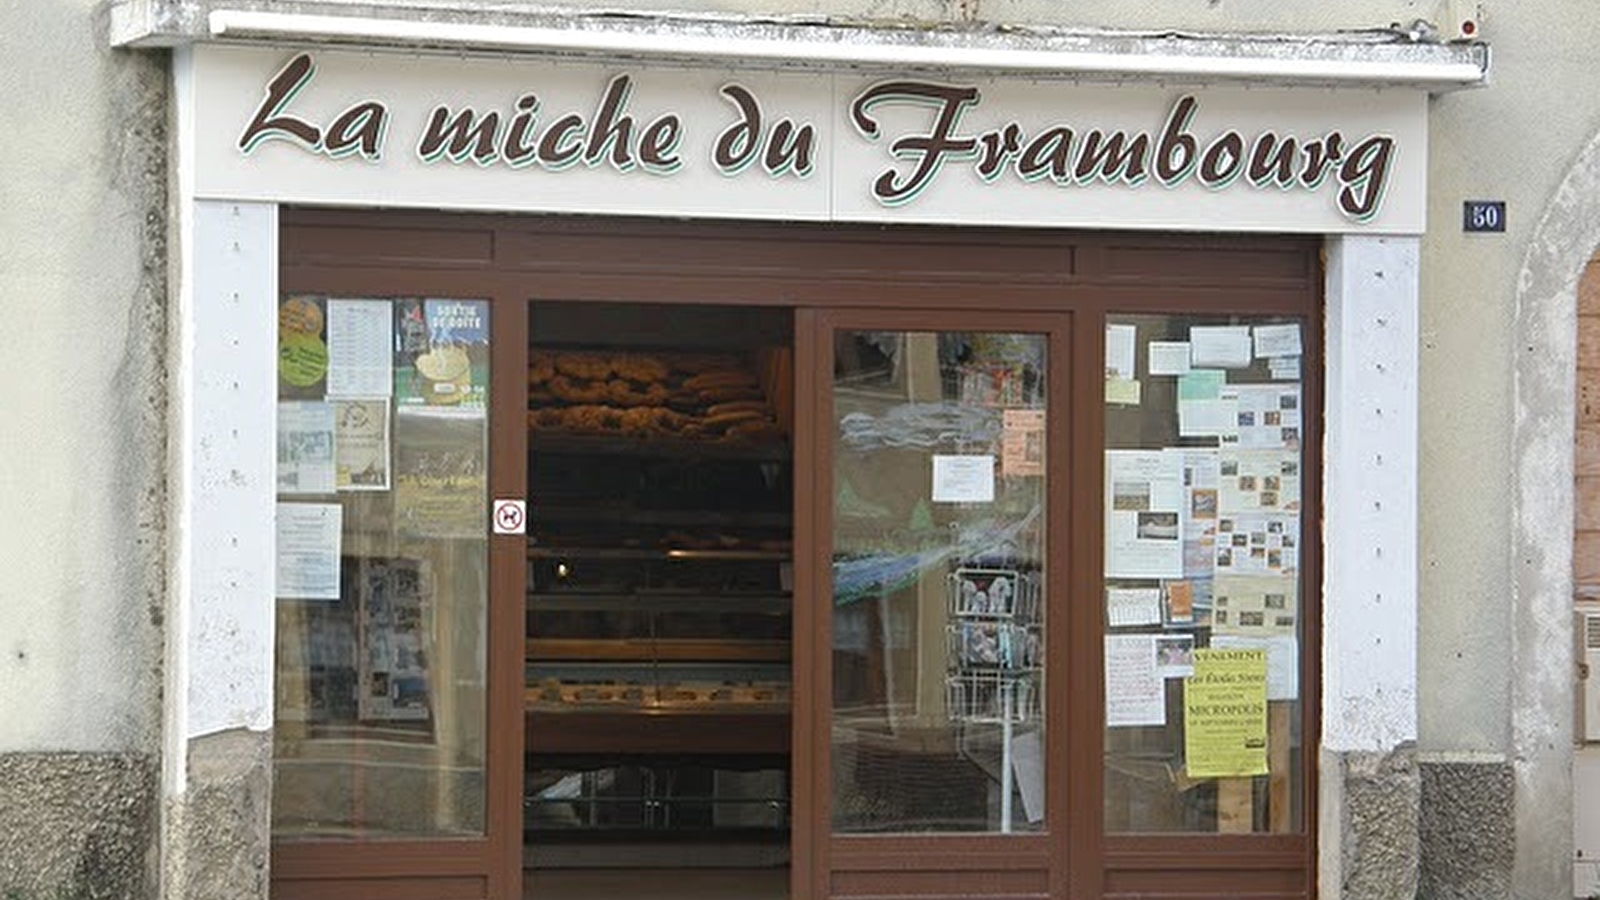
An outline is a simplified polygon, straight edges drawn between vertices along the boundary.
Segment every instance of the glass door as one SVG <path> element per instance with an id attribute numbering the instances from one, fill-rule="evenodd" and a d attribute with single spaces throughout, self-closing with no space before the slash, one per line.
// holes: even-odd
<path id="1" fill-rule="evenodd" d="M 816 589 L 818 708 L 819 802 L 829 874 L 826 894 L 878 893 L 894 884 L 897 894 L 1017 895 L 1059 893 L 1064 875 L 1058 833 L 1065 808 L 1062 731 L 1062 679 L 1058 671 L 1065 626 L 1060 603 L 1065 530 L 1056 498 L 1065 491 L 1066 316 L 944 313 L 853 313 L 823 313 L 817 348 L 823 374 L 817 420 L 819 553 L 831 577 Z"/>
<path id="2" fill-rule="evenodd" d="M 519 312 L 484 299 L 294 293 L 281 298 L 279 310 L 277 653 L 273 800 L 274 897 L 372 895 L 403 882 L 414 897 L 512 897 L 519 891 L 515 845 L 520 745 L 518 680 L 499 671 L 517 665 L 522 548 L 512 518 L 491 517 L 492 497 L 522 497 L 520 461 L 524 396 L 520 368 Z"/>

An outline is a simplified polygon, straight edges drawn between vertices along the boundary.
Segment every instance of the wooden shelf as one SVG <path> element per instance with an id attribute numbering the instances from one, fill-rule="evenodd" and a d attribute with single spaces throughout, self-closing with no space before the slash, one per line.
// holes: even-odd
<path id="1" fill-rule="evenodd" d="M 551 661 L 708 662 L 788 662 L 791 655 L 790 641 L 784 640 L 675 639 L 601 639 L 527 638 L 525 642 L 525 653 L 528 660 Z"/>
<path id="2" fill-rule="evenodd" d="M 752 561 L 756 560 L 785 561 L 792 555 L 788 550 L 731 549 L 652 548 L 565 546 L 551 546 L 529 545 L 526 556 L 531 559 L 567 559 L 644 560 L 671 560 Z"/>
<path id="3" fill-rule="evenodd" d="M 790 719 L 788 711 L 734 712 L 725 710 L 654 712 L 623 712 L 537 709 L 531 706 L 525 711 L 526 751 L 529 755 L 594 754 L 625 754 L 633 757 L 666 754 L 758 754 L 787 755 L 790 750 Z"/>
<path id="4" fill-rule="evenodd" d="M 692 592 L 676 593 L 661 592 L 583 593 L 569 592 L 565 593 L 532 593 L 527 596 L 529 612 L 606 611 L 641 611 L 655 613 L 683 612 L 704 613 L 755 613 L 788 614 L 792 607 L 792 598 L 786 594 L 749 594 Z"/>
<path id="5" fill-rule="evenodd" d="M 736 443 L 661 436 L 641 437 L 620 434 L 614 435 L 530 430 L 529 453 L 554 453 L 580 455 L 612 455 L 648 458 L 672 458 L 714 460 L 785 461 L 791 458 L 792 453 L 788 443 Z"/>
<path id="6" fill-rule="evenodd" d="M 598 506 L 567 506 L 543 503 L 535 499 L 532 505 L 539 521 L 557 523 L 606 524 L 622 524 L 661 527 L 713 527 L 767 529 L 790 529 L 793 517 L 788 511 L 774 512 L 644 509 Z"/>

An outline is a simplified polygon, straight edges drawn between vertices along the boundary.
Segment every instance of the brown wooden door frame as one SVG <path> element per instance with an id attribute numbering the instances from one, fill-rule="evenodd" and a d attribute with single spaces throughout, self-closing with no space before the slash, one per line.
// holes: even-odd
<path id="1" fill-rule="evenodd" d="M 932 872 L 948 895 L 993 896 L 997 881 L 1019 886 L 1002 896 L 1068 896 L 1070 871 L 1079 867 L 1069 866 L 1069 841 L 1077 823 L 1070 811 L 1074 781 L 1069 774 L 1069 637 L 1074 624 L 1068 616 L 1069 579 L 1075 475 L 1069 464 L 1073 397 L 1074 321 L 1071 312 L 1021 312 L 1005 310 L 1003 291 L 994 292 L 981 310 L 833 308 L 803 314 L 797 371 L 807 371 L 813 383 L 797 385 L 808 393 L 796 431 L 811 438 L 804 452 L 808 467 L 796 500 L 804 506 L 805 540 L 796 545 L 810 579 L 800 604 L 807 612 L 804 623 L 797 620 L 795 657 L 810 662 L 796 667 L 796 695 L 808 701 L 796 714 L 810 720 L 796 730 L 810 735 L 809 747 L 796 739 L 797 767 L 809 771 L 806 820 L 796 816 L 796 842 L 805 844 L 810 872 L 794 875 L 795 897 L 833 897 L 838 877 L 868 883 L 907 878 L 914 872 Z M 956 331 L 1044 334 L 1047 341 L 1047 441 L 1046 580 L 1045 733 L 1046 831 L 1024 834 L 834 835 L 832 828 L 831 714 L 832 710 L 831 570 L 834 436 L 837 432 L 833 407 L 833 336 L 837 331 L 854 329 L 929 332 Z"/>
<path id="2" fill-rule="evenodd" d="M 491 298 L 496 319 L 494 459 L 516 461 L 517 472 L 491 473 L 493 493 L 525 494 L 526 432 L 500 403 L 525 402 L 525 379 L 506 354 L 526 354 L 526 330 L 504 327 L 536 292 L 550 299 L 787 306 L 795 309 L 796 369 L 795 620 L 791 878 L 794 900 L 828 897 L 832 838 L 825 802 L 832 785 L 815 752 L 829 738 L 813 676 L 832 667 L 816 614 L 830 588 L 826 534 L 816 504 L 827 499 L 805 473 L 827 475 L 821 444 L 832 439 L 818 401 L 828 377 L 818 324 L 840 308 L 875 316 L 886 310 L 972 311 L 999 307 L 1072 316 L 1070 348 L 1053 362 L 1053 397 L 1071 397 L 1073 421 L 1052 415 L 1051 461 L 1072 485 L 1071 497 L 1052 487 L 1051 510 L 1069 520 L 1051 533 L 1052 558 L 1080 562 L 1051 579 L 1074 599 L 1053 621 L 1052 642 L 1061 646 L 1070 633 L 1078 651 L 1054 668 L 1047 700 L 1054 741 L 1069 758 L 1049 797 L 1055 839 L 1066 833 L 1065 882 L 1052 875 L 1051 896 L 1228 896 L 1240 876 L 1278 879 L 1271 896 L 1314 897 L 1320 669 L 1320 546 L 1321 274 L 1316 237 L 1206 235 L 656 221 L 611 218 L 527 217 L 421 212 L 285 209 L 282 214 L 284 256 L 280 281 L 283 291 L 356 296 L 474 296 Z M 1102 834 L 1103 727 L 1100 582 L 1101 528 L 1103 330 L 1107 313 L 1228 314 L 1276 313 L 1303 316 L 1306 363 L 1302 610 L 1306 629 L 1301 657 L 1302 831 L 1295 835 Z M 495 890 L 519 881 L 521 749 L 522 728 L 491 725 L 490 768 L 517 785 L 499 800 L 507 826 L 473 855 L 447 842 L 382 842 L 372 851 L 393 857 L 386 868 L 354 863 L 352 842 L 276 847 L 273 874 L 345 886 L 346 892 L 317 897 L 371 896 L 403 881 L 406 897 L 425 897 L 407 875 L 432 873 L 441 889 L 499 865 Z M 514 603 L 491 603 L 491 679 L 490 719 L 521 716 L 520 632 L 520 574 Z"/>

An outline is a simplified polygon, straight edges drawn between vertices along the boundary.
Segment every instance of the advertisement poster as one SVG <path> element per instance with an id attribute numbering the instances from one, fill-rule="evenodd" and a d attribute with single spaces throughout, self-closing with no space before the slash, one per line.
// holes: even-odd
<path id="1" fill-rule="evenodd" d="M 1301 487 L 1298 450 L 1258 450 L 1225 448 L 1221 451 L 1219 467 L 1220 477 L 1217 502 L 1221 510 L 1227 513 L 1255 511 L 1297 511 L 1300 507 Z"/>
<path id="2" fill-rule="evenodd" d="M 328 347 L 327 394 L 331 398 L 387 398 L 392 392 L 392 330 L 393 320 L 390 301 L 384 300 L 341 300 L 329 299 L 326 304 Z"/>
<path id="3" fill-rule="evenodd" d="M 336 409 L 335 471 L 337 489 L 343 491 L 384 491 L 390 488 L 390 473 L 389 404 L 387 400 L 343 400 L 332 404 Z"/>
<path id="4" fill-rule="evenodd" d="M 481 415 L 487 404 L 489 369 L 489 304 L 482 300 L 406 299 L 394 303 L 396 356 L 394 373 L 396 402 L 403 406 L 426 406 L 444 409 L 471 410 Z"/>
<path id="5" fill-rule="evenodd" d="M 1105 575 L 1109 578 L 1182 578 L 1184 573 L 1184 543 L 1182 539 L 1185 519 L 1184 458 L 1182 451 L 1107 450 L 1106 455 L 1106 482 Z"/>
<path id="6" fill-rule="evenodd" d="M 1299 383 L 1278 385 L 1230 385 L 1222 390 L 1220 396 L 1225 400 L 1232 400 L 1236 406 L 1236 434 L 1224 439 L 1224 443 L 1234 443 L 1243 448 L 1272 448 L 1298 450 L 1302 439 Z"/>
<path id="7" fill-rule="evenodd" d="M 320 298 L 310 296 L 294 296 L 284 300 L 279 306 L 278 363 L 279 379 L 297 396 L 322 396 L 322 390 L 312 391 L 326 378 L 329 361 L 328 347 L 321 337 L 325 320 Z"/>
<path id="8" fill-rule="evenodd" d="M 1226 575 L 1258 575 L 1293 576 L 1298 568 L 1298 516 L 1242 513 L 1236 515 L 1222 514 L 1218 521 L 1215 551 L 1215 575 L 1219 578 Z"/>
<path id="9" fill-rule="evenodd" d="M 1184 714 L 1186 773 L 1191 778 L 1235 777 L 1267 774 L 1267 654 L 1262 649 L 1219 649 L 1203 648 L 1193 650 L 1193 675 L 1185 679 Z"/>
<path id="10" fill-rule="evenodd" d="M 1298 641 L 1294 634 L 1281 634 L 1268 637 L 1248 637 L 1218 634 L 1213 634 L 1209 645 L 1214 649 L 1260 649 L 1265 651 L 1267 656 L 1267 691 L 1269 700 L 1293 700 L 1298 698 Z"/>
<path id="11" fill-rule="evenodd" d="M 433 414 L 428 410 L 401 408 L 394 423 L 395 445 L 394 475 L 396 528 L 403 537 L 483 538 L 488 528 L 486 454 L 487 431 L 485 418 Z"/>
<path id="12" fill-rule="evenodd" d="M 1259 637 L 1295 634 L 1297 625 L 1297 582 L 1295 577 L 1220 575 L 1214 581 L 1213 626 L 1215 633 Z"/>
<path id="13" fill-rule="evenodd" d="M 277 421 L 277 491 L 281 494 L 328 494 L 335 490 L 335 442 L 336 416 L 333 404 L 316 401 L 282 401 L 278 404 Z"/>
<path id="14" fill-rule="evenodd" d="M 363 720 L 413 721 L 429 719 L 430 714 L 427 612 L 427 576 L 422 563 L 416 560 L 359 558 L 351 561 L 359 603 L 359 622 L 361 638 L 359 713 Z"/>
<path id="15" fill-rule="evenodd" d="M 294 503 L 278 503 L 276 509 L 276 596 L 285 599 L 315 599 L 336 600 L 340 598 L 339 565 L 342 531 L 342 507 L 338 504 Z"/>
<path id="16" fill-rule="evenodd" d="M 1002 415 L 1001 467 L 1003 475 L 1009 477 L 1035 477 L 1044 475 L 1045 455 L 1045 411 L 1033 409 L 1005 409 Z"/>

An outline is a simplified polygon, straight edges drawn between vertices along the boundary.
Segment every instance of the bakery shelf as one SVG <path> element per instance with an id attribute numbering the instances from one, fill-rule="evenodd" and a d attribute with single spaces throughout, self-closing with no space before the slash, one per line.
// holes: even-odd
<path id="1" fill-rule="evenodd" d="M 607 560 L 693 560 L 716 561 L 787 561 L 792 554 L 786 550 L 669 548 L 553 546 L 532 545 L 527 548 L 527 559 L 567 559 L 571 558 Z"/>
<path id="2" fill-rule="evenodd" d="M 681 662 L 788 662 L 791 653 L 790 642 L 786 640 L 674 638 L 670 639 L 550 638 L 525 638 L 525 652 L 528 660 L 575 661 Z"/>
<path id="3" fill-rule="evenodd" d="M 541 612 L 590 611 L 636 611 L 664 614 L 682 612 L 705 613 L 743 612 L 754 613 L 789 614 L 793 600 L 788 594 L 758 594 L 686 592 L 627 592 L 615 593 L 559 592 L 528 593 L 528 610 Z"/>
<path id="4" fill-rule="evenodd" d="M 785 461 L 792 457 L 788 442 L 748 443 L 674 438 L 667 436 L 646 436 L 553 432 L 530 430 L 529 453 L 555 453 L 579 455 L 611 455 L 641 458 L 679 458 L 717 460 Z"/>
<path id="5" fill-rule="evenodd" d="M 533 513 L 540 521 L 576 524 L 627 524 L 652 527 L 715 527 L 789 530 L 793 517 L 787 512 L 728 511 L 667 509 L 643 509 L 632 507 L 597 505 L 584 506 L 542 503 L 534 504 Z"/>

